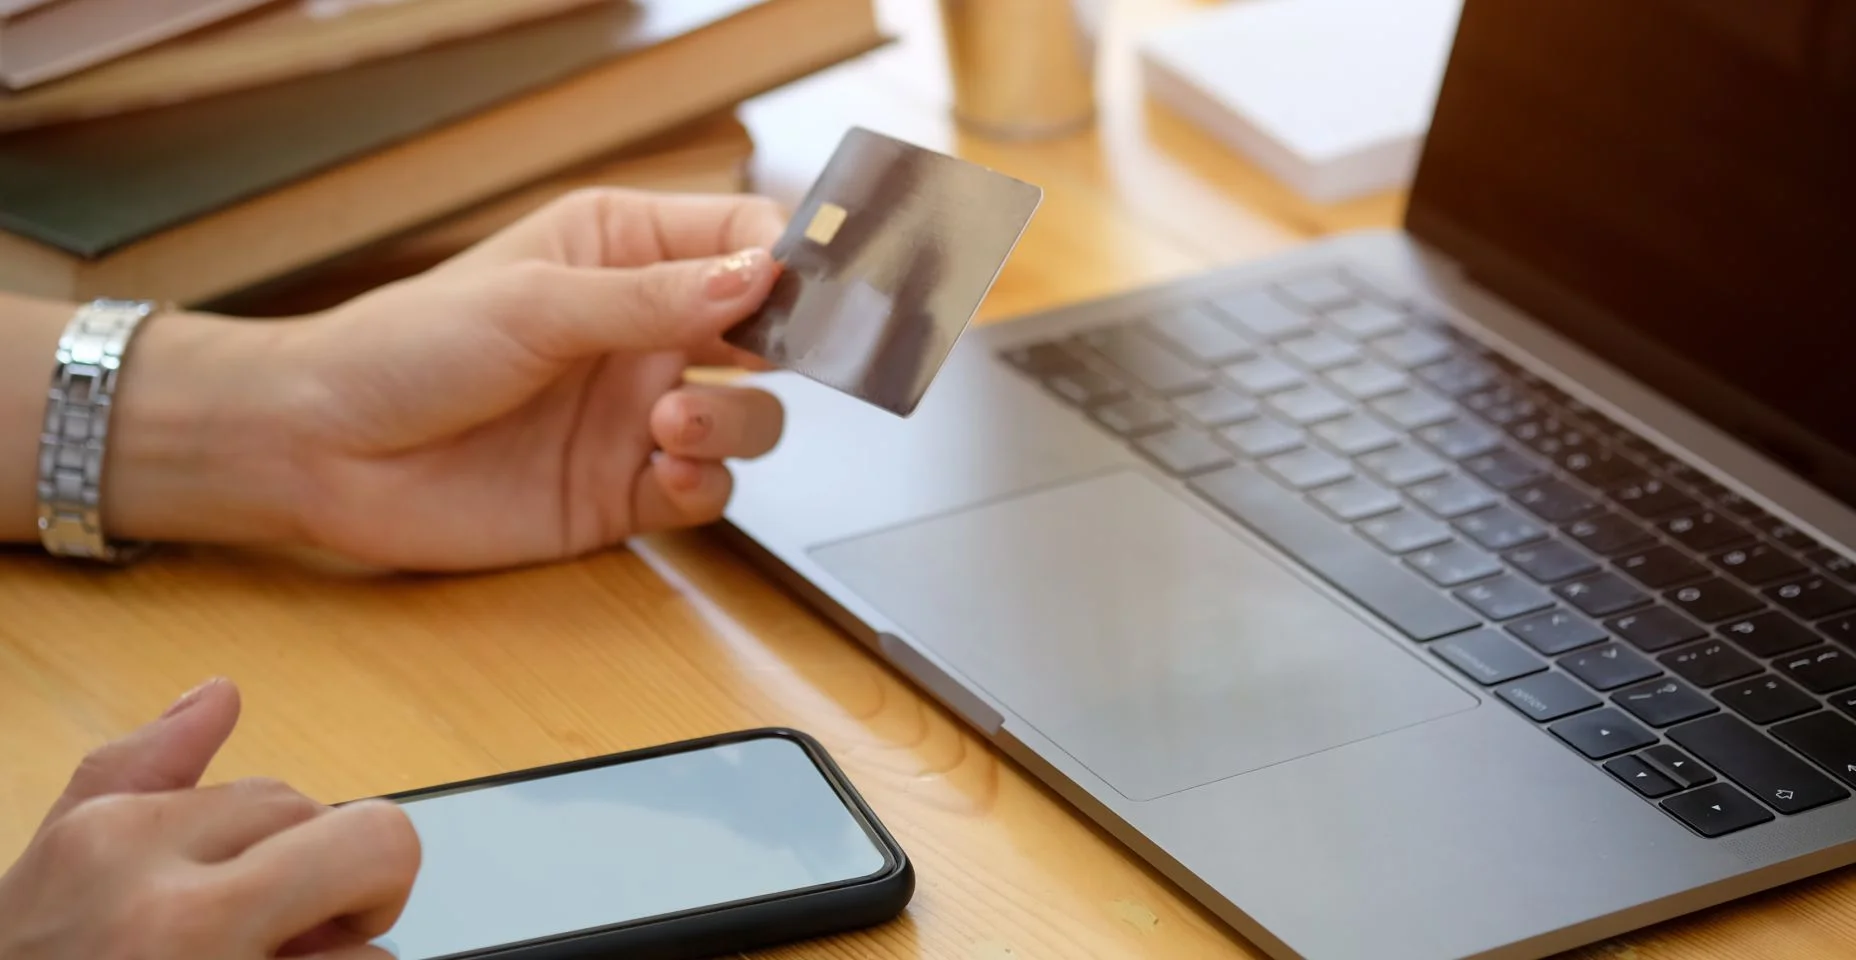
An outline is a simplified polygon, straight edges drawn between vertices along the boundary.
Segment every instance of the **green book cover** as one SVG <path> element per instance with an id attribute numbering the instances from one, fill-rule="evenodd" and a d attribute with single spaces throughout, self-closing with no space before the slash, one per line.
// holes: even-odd
<path id="1" fill-rule="evenodd" d="M 625 55 L 702 28 L 769 0 L 655 0 L 604 4 L 463 41 L 305 78 L 121 116 L 24 131 L 0 137 L 0 228 L 94 260 L 137 240 L 447 124 Z"/>

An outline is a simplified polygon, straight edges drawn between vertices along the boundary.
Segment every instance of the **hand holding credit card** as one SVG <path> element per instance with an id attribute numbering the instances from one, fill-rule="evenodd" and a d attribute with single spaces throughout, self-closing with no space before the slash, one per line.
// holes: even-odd
<path id="1" fill-rule="evenodd" d="M 905 417 L 912 413 L 997 277 L 1042 199 L 1041 189 L 982 167 L 856 127 L 848 132 L 772 252 L 784 269 L 763 307 L 727 335 L 728 341 L 768 361 Z"/>

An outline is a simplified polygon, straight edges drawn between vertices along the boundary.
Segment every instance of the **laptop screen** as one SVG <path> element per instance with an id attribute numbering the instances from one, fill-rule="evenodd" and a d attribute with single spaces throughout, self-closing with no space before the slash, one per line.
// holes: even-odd
<path id="1" fill-rule="evenodd" d="M 1480 283 L 1847 501 L 1856 504 L 1856 0 L 1467 0 L 1410 202 L 1409 229 L 1465 264 Z"/>

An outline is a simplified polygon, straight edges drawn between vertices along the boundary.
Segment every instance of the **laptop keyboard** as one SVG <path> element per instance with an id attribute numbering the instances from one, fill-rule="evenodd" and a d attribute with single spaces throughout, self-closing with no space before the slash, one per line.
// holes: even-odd
<path id="1" fill-rule="evenodd" d="M 1716 837 L 1849 798 L 1856 768 L 1856 564 L 1466 335 L 1338 271 L 1301 276 L 1007 351 L 1004 358 L 1235 519 L 1243 523 L 1631 789 L 1704 836 Z"/>

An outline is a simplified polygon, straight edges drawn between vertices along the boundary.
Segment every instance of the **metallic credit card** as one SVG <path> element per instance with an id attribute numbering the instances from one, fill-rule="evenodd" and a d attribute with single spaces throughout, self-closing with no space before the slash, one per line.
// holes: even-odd
<path id="1" fill-rule="evenodd" d="M 973 164 L 859 128 L 849 130 L 772 252 L 784 270 L 760 311 L 729 332 L 725 339 L 778 367 L 794 371 L 904 417 L 912 413 L 997 277 L 1042 199 L 1042 189 Z"/>

